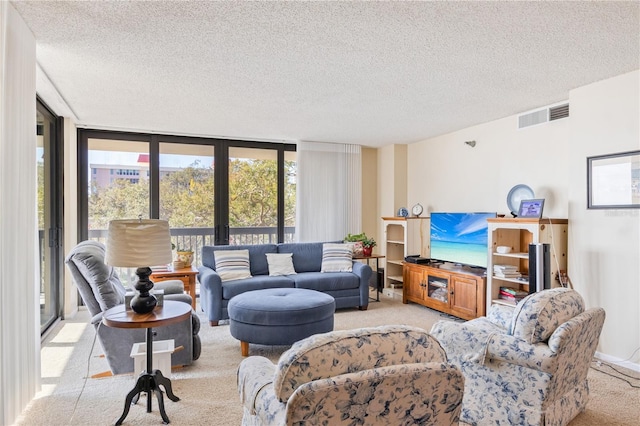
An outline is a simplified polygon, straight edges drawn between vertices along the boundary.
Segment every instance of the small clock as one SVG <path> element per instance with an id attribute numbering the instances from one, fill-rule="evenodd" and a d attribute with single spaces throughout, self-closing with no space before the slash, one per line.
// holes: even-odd
<path id="1" fill-rule="evenodd" d="M 402 217 L 408 217 L 409 213 L 407 209 L 404 207 L 402 207 L 398 210 L 397 215 L 397 216 Z"/>
<path id="2" fill-rule="evenodd" d="M 412 214 L 417 217 L 419 217 L 423 212 L 423 207 L 419 202 L 412 207 Z"/>

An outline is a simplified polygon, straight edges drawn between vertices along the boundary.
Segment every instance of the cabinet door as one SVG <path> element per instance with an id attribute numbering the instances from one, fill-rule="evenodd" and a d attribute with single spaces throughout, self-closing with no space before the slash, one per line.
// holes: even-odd
<path id="1" fill-rule="evenodd" d="M 425 274 L 423 269 L 415 266 L 405 264 L 403 274 L 404 283 L 403 292 L 403 302 L 407 303 L 408 300 L 421 302 L 424 298 L 425 280 Z"/>
<path id="2" fill-rule="evenodd" d="M 444 273 L 436 269 L 429 269 L 426 273 L 426 290 L 425 299 L 427 303 L 431 304 L 430 306 L 440 310 L 449 308 L 450 274 L 448 273 Z"/>
<path id="3" fill-rule="evenodd" d="M 478 317 L 478 296 L 479 286 L 476 279 L 458 276 L 453 276 L 452 279 L 451 306 L 452 312 L 456 315 L 466 319 L 472 319 Z"/>

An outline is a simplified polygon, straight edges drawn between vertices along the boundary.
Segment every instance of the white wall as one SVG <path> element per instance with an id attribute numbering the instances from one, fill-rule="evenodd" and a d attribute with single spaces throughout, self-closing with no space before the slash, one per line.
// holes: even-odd
<path id="1" fill-rule="evenodd" d="M 362 202 L 361 206 L 362 216 L 362 231 L 380 243 L 381 239 L 378 233 L 379 218 L 370 212 L 376 212 L 378 203 L 377 178 L 378 174 L 377 165 L 377 149 L 362 147 Z M 379 247 L 376 247 L 375 251 L 378 252 Z"/>
<path id="2" fill-rule="evenodd" d="M 417 143 L 408 146 L 408 204 L 421 203 L 427 211 L 492 211 L 509 214 L 506 198 L 509 191 L 515 184 L 526 184 L 533 189 L 536 197 L 545 198 L 544 216 L 566 218 L 568 213 L 567 197 L 568 181 L 567 161 L 569 140 L 569 119 L 563 119 L 517 130 L 517 115 L 479 125 Z M 473 148 L 463 142 L 472 140 L 477 142 Z"/>
<path id="3" fill-rule="evenodd" d="M 570 95 L 571 123 L 569 171 L 571 178 L 569 182 L 569 273 L 576 289 L 583 295 L 590 306 L 602 306 L 606 311 L 607 316 L 600 342 L 599 352 L 620 360 L 627 360 L 640 345 L 640 209 L 601 210 L 587 209 L 586 157 L 636 150 L 640 150 L 640 70 L 573 90 Z M 637 353 L 632 360 L 638 367 L 640 358 Z"/>
<path id="4" fill-rule="evenodd" d="M 637 71 L 573 90 L 569 95 L 570 118 L 517 130 L 517 115 L 472 127 L 409 145 L 407 152 L 407 206 L 420 202 L 429 211 L 493 211 L 508 214 L 506 199 L 509 189 L 519 183 L 528 184 L 534 191 L 536 197 L 545 198 L 544 217 L 569 218 L 568 274 L 574 286 L 583 296 L 588 306 L 602 306 L 608 313 L 598 349 L 602 357 L 619 362 L 628 358 L 640 345 L 640 210 L 586 210 L 586 156 L 640 149 L 639 73 Z M 380 176 L 390 175 L 389 166 L 380 161 Z M 630 367 L 640 368 L 637 353 Z M 476 147 L 472 148 L 463 142 L 476 140 Z M 379 200 L 381 206 L 391 201 Z"/>

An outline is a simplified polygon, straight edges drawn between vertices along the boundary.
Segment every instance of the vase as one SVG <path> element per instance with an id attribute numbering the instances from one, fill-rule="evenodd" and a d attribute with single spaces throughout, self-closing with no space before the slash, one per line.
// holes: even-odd
<path id="1" fill-rule="evenodd" d="M 363 247 L 363 256 L 367 257 L 371 256 L 373 248 L 374 247 Z"/>
<path id="2" fill-rule="evenodd" d="M 192 251 L 177 251 L 176 254 L 177 254 L 176 259 L 177 261 L 184 262 L 185 267 L 189 267 L 192 264 L 194 256 L 194 252 Z"/>

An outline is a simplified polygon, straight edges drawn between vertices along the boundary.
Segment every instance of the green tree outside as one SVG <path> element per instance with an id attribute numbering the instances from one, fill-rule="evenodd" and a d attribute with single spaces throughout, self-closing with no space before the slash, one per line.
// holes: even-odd
<path id="1" fill-rule="evenodd" d="M 277 162 L 272 160 L 244 159 L 232 159 L 229 165 L 229 199 L 230 211 L 229 226 L 234 227 L 277 227 Z M 196 162 L 188 167 L 163 175 L 160 182 L 160 218 L 168 220 L 172 228 L 204 227 L 211 229 L 214 225 L 214 174 L 212 168 L 205 168 Z M 110 186 L 100 188 L 93 185 L 89 199 L 89 229 L 107 229 L 109 221 L 113 219 L 134 218 L 139 216 L 149 218 L 149 182 L 143 179 L 134 184 L 129 179 L 117 179 Z M 285 164 L 285 226 L 295 226 L 296 181 L 296 163 L 288 160 Z"/>

